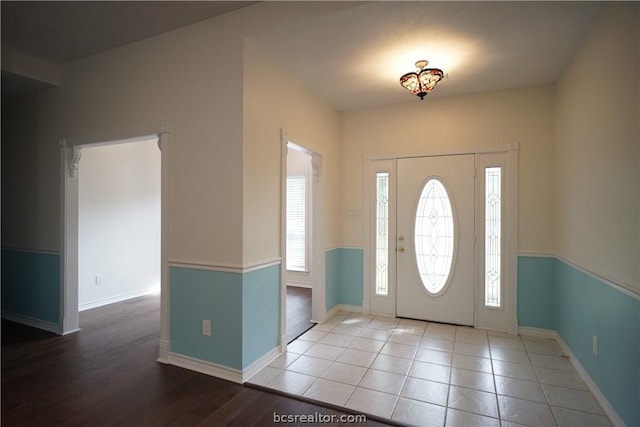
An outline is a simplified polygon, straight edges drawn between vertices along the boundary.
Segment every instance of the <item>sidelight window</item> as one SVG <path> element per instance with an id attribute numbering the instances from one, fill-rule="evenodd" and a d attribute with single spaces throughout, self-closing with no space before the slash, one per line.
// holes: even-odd
<path id="1" fill-rule="evenodd" d="M 375 284 L 375 294 L 385 296 L 389 293 L 389 231 L 389 172 L 378 172 L 376 175 L 376 225 Z"/>
<path id="2" fill-rule="evenodd" d="M 502 225 L 501 218 L 501 167 L 489 167 L 485 169 L 485 305 L 488 307 L 500 308 L 501 304 L 501 229 Z"/>

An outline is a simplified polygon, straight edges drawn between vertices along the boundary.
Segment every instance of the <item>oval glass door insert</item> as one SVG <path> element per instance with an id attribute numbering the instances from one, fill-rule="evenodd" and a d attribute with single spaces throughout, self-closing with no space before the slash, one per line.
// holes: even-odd
<path id="1" fill-rule="evenodd" d="M 421 281 L 427 292 L 434 295 L 442 292 L 450 276 L 454 252 L 454 225 L 451 202 L 448 194 L 442 182 L 437 178 L 431 178 L 426 181 L 419 196 L 416 213 L 414 234 L 416 261 Z"/>

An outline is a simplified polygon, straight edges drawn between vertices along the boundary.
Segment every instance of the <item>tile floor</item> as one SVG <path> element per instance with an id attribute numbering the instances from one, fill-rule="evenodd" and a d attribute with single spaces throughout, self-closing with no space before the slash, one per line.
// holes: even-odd
<path id="1" fill-rule="evenodd" d="M 554 340 L 516 336 L 466 327 L 340 312 L 323 324 L 317 325 L 288 346 L 288 351 L 252 378 L 251 383 L 412 425 L 429 426 L 500 426 L 505 427 L 528 426 L 611 426 L 611 423 Z"/>

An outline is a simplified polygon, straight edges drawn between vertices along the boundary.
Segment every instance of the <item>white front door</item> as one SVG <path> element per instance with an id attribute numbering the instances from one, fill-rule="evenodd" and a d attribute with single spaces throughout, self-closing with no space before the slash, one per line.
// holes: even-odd
<path id="1" fill-rule="evenodd" d="M 475 243 L 474 228 L 474 154 L 399 159 L 397 165 L 397 231 L 396 235 L 397 289 L 396 316 L 464 325 L 474 325 L 474 247 Z"/>

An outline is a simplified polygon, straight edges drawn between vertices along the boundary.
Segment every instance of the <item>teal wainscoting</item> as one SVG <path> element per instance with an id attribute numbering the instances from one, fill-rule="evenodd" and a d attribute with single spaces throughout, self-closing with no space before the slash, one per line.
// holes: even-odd
<path id="1" fill-rule="evenodd" d="M 243 370 L 264 355 L 279 345 L 280 321 L 280 265 L 274 265 L 262 269 L 245 273 L 243 279 L 242 302 L 243 319 L 242 323 L 243 339 Z"/>
<path id="2" fill-rule="evenodd" d="M 339 273 L 341 261 L 340 260 L 340 252 L 338 248 L 326 251 L 325 258 L 325 296 L 326 310 L 330 310 L 337 305 L 340 304 L 339 293 L 339 289 L 341 281 Z"/>
<path id="3" fill-rule="evenodd" d="M 528 327 L 555 330 L 556 326 L 555 317 L 555 257 L 519 256 L 518 261 L 517 313 L 519 325 Z"/>
<path id="4" fill-rule="evenodd" d="M 235 369 L 242 370 L 279 345 L 280 321 L 280 265 L 274 265 L 246 273 L 236 273 L 177 267 L 170 267 L 170 307 L 169 311 L 170 333 L 170 352 Z M 211 323 L 211 336 L 202 335 L 202 319 L 209 319 Z"/>
<path id="5" fill-rule="evenodd" d="M 60 312 L 60 295 L 61 291 L 60 272 L 60 255 L 42 252 L 10 249 L 2 248 L 1 256 L 2 311 L 9 315 L 17 315 L 54 324 L 59 324 Z"/>
<path id="6" fill-rule="evenodd" d="M 336 248 L 326 252 L 326 307 L 328 311 L 338 304 L 361 307 L 363 296 L 363 250 L 355 248 Z"/>
<path id="7" fill-rule="evenodd" d="M 629 426 L 640 426 L 640 320 L 640 300 L 616 289 L 609 284 L 556 257 L 542 257 L 520 256 L 518 260 L 518 325 L 556 331 L 569 348 L 578 361 L 624 422 Z M 592 353 L 593 335 L 598 337 L 599 351 L 597 356 Z"/>
<path id="8" fill-rule="evenodd" d="M 170 352 L 187 356 L 208 362 L 240 370 L 242 369 L 242 274 L 216 271 L 171 267 L 169 276 L 170 290 L 169 316 L 170 330 Z M 211 323 L 211 336 L 202 335 L 202 319 L 209 319 Z"/>
<path id="9" fill-rule="evenodd" d="M 624 422 L 629 426 L 640 426 L 640 301 L 614 288 L 593 276 L 586 273 L 561 260 L 556 260 L 555 274 L 556 290 L 556 330 Z M 599 349 L 597 357 L 592 351 L 592 336 L 598 336 Z"/>

